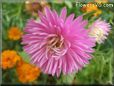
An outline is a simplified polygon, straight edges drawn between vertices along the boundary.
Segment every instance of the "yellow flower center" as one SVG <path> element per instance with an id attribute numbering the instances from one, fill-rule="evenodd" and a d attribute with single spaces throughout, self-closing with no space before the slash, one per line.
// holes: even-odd
<path id="1" fill-rule="evenodd" d="M 103 37 L 104 39 L 104 32 L 101 28 L 95 27 L 95 28 L 91 30 L 89 34 L 91 35 L 89 36 L 95 37 L 97 42 L 99 42 Z"/>

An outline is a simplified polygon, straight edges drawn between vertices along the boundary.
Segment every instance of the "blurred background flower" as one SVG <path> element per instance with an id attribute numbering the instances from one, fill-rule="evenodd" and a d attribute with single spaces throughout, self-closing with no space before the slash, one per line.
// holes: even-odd
<path id="1" fill-rule="evenodd" d="M 23 61 L 22 59 L 19 63 L 18 61 L 18 65 L 16 66 L 16 70 L 19 81 L 23 83 L 28 83 L 32 82 L 37 79 L 40 75 L 40 68 L 36 67 L 33 65 Z"/>
<path id="2" fill-rule="evenodd" d="M 35 1 L 34 1 L 29 0 L 25 1 L 25 9 L 28 13 L 34 15 L 32 16 L 37 16 L 38 14 L 38 10 L 41 11 L 43 11 L 45 7 L 50 7 L 49 2 L 48 4 L 47 0 L 43 0 Z"/>
<path id="3" fill-rule="evenodd" d="M 94 12 L 93 16 L 98 16 L 103 12 L 96 6 L 98 5 L 93 4 L 95 3 L 90 2 L 88 3 L 81 8 L 82 11 L 86 13 Z"/>
<path id="4" fill-rule="evenodd" d="M 20 57 L 15 50 L 4 50 L 2 53 L 2 59 L 1 57 L 2 62 L 1 60 L 1 66 L 3 69 L 7 69 L 12 68 L 15 66 L 16 66 L 17 62 L 20 61 Z"/>
<path id="5" fill-rule="evenodd" d="M 96 42 L 100 44 L 104 42 L 105 38 L 106 40 L 109 33 L 111 28 L 110 24 L 105 21 L 101 20 L 102 19 L 98 19 L 90 26 L 89 31 L 90 36 L 95 38 Z"/>
<path id="6" fill-rule="evenodd" d="M 21 30 L 17 27 L 11 27 L 8 31 L 8 36 L 10 40 L 19 40 L 21 37 L 23 33 L 24 32 L 20 31 Z"/>
<path id="7" fill-rule="evenodd" d="M 110 0 L 94 0 L 94 2 L 101 4 L 102 3 L 106 3 Z"/>

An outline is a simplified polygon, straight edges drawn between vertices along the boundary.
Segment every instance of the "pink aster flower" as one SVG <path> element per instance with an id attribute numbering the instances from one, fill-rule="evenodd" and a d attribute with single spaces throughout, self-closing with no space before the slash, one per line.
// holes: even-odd
<path id="1" fill-rule="evenodd" d="M 41 21 L 37 22 L 39 21 L 33 19 L 29 20 L 26 26 L 25 31 L 26 33 L 23 37 L 23 42 L 21 43 L 25 44 L 24 49 L 31 57 L 31 62 L 36 65 L 40 67 L 43 72 L 47 74 L 55 75 L 59 76 L 61 73 L 62 72 L 64 74 L 68 74 L 74 72 L 78 72 L 78 70 L 82 69 L 85 65 L 89 63 L 88 59 L 89 60 L 92 56 L 91 53 L 95 52 L 94 51 L 91 47 L 95 46 L 95 42 L 93 38 L 89 37 L 88 32 L 84 27 L 86 26 L 87 22 L 88 21 L 84 21 L 82 16 L 80 16 L 75 19 L 74 18 L 74 14 L 72 14 L 67 17 L 66 18 L 67 12 L 66 8 L 63 8 L 59 16 L 55 10 L 53 11 L 48 8 L 45 8 L 45 14 L 39 12 L 40 18 Z"/>
<path id="2" fill-rule="evenodd" d="M 96 42 L 99 44 L 103 43 L 104 41 L 107 37 L 111 28 L 110 24 L 105 21 L 102 21 L 100 18 L 98 19 L 90 26 L 89 30 L 89 34 L 90 36 L 95 38 Z"/>

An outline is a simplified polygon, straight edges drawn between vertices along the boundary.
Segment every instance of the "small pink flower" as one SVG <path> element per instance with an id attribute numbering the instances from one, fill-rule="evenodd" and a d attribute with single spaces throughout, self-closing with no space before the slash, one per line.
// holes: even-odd
<path id="1" fill-rule="evenodd" d="M 41 21 L 39 22 L 33 19 L 29 20 L 26 26 L 25 30 L 26 34 L 23 37 L 23 42 L 21 43 L 25 44 L 24 49 L 31 57 L 31 62 L 36 65 L 40 67 L 43 72 L 47 74 L 55 75 L 59 76 L 61 72 L 64 74 L 68 74 L 74 72 L 78 72 L 78 70 L 82 69 L 85 65 L 89 63 L 88 59 L 89 60 L 92 56 L 90 55 L 95 51 L 91 48 L 95 46 L 95 41 L 93 38 L 89 37 L 88 32 L 84 27 L 86 26 L 87 22 L 88 21 L 84 21 L 82 16 L 80 16 L 75 19 L 74 18 L 74 14 L 72 14 L 67 17 L 66 18 L 67 12 L 66 8 L 63 8 L 59 16 L 56 11 L 52 11 L 48 8 L 45 8 L 45 14 L 39 12 L 40 18 Z"/>
<path id="2" fill-rule="evenodd" d="M 89 30 L 89 34 L 90 36 L 95 38 L 96 42 L 99 44 L 103 43 L 104 41 L 107 37 L 111 28 L 110 24 L 106 23 L 108 22 L 103 21 L 100 19 L 96 20 L 90 27 Z"/>

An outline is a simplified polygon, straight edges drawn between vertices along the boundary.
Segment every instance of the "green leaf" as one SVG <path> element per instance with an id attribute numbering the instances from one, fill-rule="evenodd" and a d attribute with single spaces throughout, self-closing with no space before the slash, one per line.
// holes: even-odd
<path id="1" fill-rule="evenodd" d="M 70 8 L 72 8 L 72 2 L 70 1 L 65 1 L 65 4 Z"/>
<path id="2" fill-rule="evenodd" d="M 27 53 L 23 52 L 18 52 L 20 56 L 21 56 L 24 61 L 29 63 L 30 61 L 30 57 Z"/>

